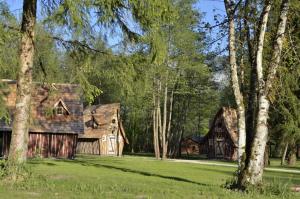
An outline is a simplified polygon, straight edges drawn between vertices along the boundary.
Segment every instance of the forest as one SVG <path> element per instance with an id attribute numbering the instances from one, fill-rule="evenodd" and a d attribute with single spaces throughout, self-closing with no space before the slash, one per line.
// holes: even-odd
<path id="1" fill-rule="evenodd" d="M 245 190 L 251 185 L 257 186 L 263 182 L 263 174 L 269 157 L 280 158 L 282 165 L 296 166 L 300 147 L 300 6 L 299 0 L 232 0 L 216 1 L 223 6 L 223 14 L 215 14 L 212 20 L 208 21 L 200 7 L 205 5 L 205 1 L 199 0 L 126 0 L 63 0 L 25 0 L 19 5 L 23 8 L 17 12 L 11 9 L 11 2 L 0 1 L 0 80 L 17 80 L 16 108 L 12 116 L 6 106 L 4 98 L 5 92 L 0 92 L 0 116 L 3 121 L 9 122 L 14 118 L 12 125 L 12 138 L 8 159 L 4 164 L 2 174 L 16 180 L 23 171 L 19 167 L 26 163 L 31 93 L 33 83 L 38 82 L 44 85 L 58 83 L 79 84 L 84 107 L 101 104 L 121 103 L 120 113 L 129 144 L 125 145 L 125 154 L 150 155 L 163 160 L 181 157 L 181 143 L 184 138 L 192 135 L 205 136 L 209 131 L 218 110 L 223 107 L 236 108 L 238 136 L 236 178 L 229 187 Z M 0 81 L 0 91 L 8 87 L 5 81 Z"/>

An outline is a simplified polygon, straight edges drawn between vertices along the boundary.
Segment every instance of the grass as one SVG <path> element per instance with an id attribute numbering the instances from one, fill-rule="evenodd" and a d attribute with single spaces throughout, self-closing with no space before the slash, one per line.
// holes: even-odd
<path id="1" fill-rule="evenodd" d="M 2 183 L 0 185 L 0 198 L 60 198 L 147 198 L 241 198 L 283 198 L 283 196 L 277 196 L 266 193 L 262 195 L 254 191 L 247 194 L 228 190 L 222 187 L 227 180 L 231 178 L 235 168 L 185 163 L 178 163 L 166 161 L 157 161 L 150 157 L 140 157 L 126 156 L 122 158 L 114 157 L 84 156 L 80 156 L 75 160 L 56 160 L 52 159 L 36 160 L 29 160 L 29 164 L 33 173 L 33 177 L 24 182 L 13 186 Z M 300 184 L 300 174 L 273 172 L 266 172 L 265 177 L 266 181 L 276 183 L 284 183 L 289 182 L 295 184 Z M 292 198 L 300 198 L 300 194 L 292 196 Z"/>

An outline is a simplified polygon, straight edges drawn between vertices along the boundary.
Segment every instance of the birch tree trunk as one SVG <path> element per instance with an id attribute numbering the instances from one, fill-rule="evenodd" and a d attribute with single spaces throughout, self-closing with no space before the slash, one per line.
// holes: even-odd
<path id="1" fill-rule="evenodd" d="M 262 179 L 264 164 L 264 152 L 268 137 L 268 128 L 267 124 L 269 107 L 269 101 L 267 97 L 270 89 L 272 88 L 272 81 L 275 76 L 280 60 L 283 39 L 286 25 L 288 9 L 288 4 L 289 0 L 283 0 L 282 3 L 280 13 L 278 26 L 276 36 L 274 43 L 272 58 L 268 68 L 269 70 L 267 79 L 265 84 L 263 76 L 262 57 L 258 52 L 257 59 L 257 72 L 259 92 L 258 105 L 258 113 L 257 118 L 256 133 L 254 137 L 251 149 L 251 153 L 249 163 L 245 169 L 243 173 L 242 180 L 242 186 L 247 186 L 247 184 L 257 185 L 261 183 Z M 264 8 L 262 20 L 262 26 L 261 33 L 260 37 L 264 35 L 263 31 L 265 31 L 264 23 L 267 23 L 268 15 L 271 6 L 270 1 L 266 1 L 266 4 Z M 258 48 L 263 48 L 263 38 L 258 46 Z"/>
<path id="2" fill-rule="evenodd" d="M 290 144 L 286 143 L 284 150 L 282 154 L 281 161 L 281 166 L 283 166 L 285 162 L 287 152 L 288 146 Z"/>
<path id="3" fill-rule="evenodd" d="M 23 11 L 21 31 L 20 63 L 20 70 L 18 76 L 17 82 L 17 86 L 16 107 L 13 119 L 12 134 L 10 149 L 9 154 L 9 160 L 16 164 L 21 164 L 25 162 L 27 158 L 28 140 L 29 121 L 30 115 L 31 87 L 32 89 L 32 73 L 34 53 L 34 38 L 35 32 L 34 30 L 36 22 L 36 10 L 37 4 L 36 0 L 24 0 L 23 5 Z"/>
<path id="4" fill-rule="evenodd" d="M 153 99 L 153 142 L 155 155 L 156 159 L 159 159 L 160 157 L 159 143 L 158 132 L 158 118 L 157 103 L 157 97 L 155 92 L 156 92 L 157 85 L 157 81 L 155 80 L 154 80 L 154 84 Z"/>
<path id="5" fill-rule="evenodd" d="M 242 168 L 242 159 L 244 152 L 245 154 L 246 136 L 245 115 L 245 109 L 243 100 L 243 96 L 241 92 L 240 87 L 238 76 L 237 68 L 236 51 L 235 44 L 236 46 L 235 31 L 234 17 L 235 9 L 235 5 L 234 1 L 228 0 L 224 0 L 225 4 L 226 12 L 228 17 L 229 25 L 229 52 L 231 76 L 232 86 L 235 98 L 236 106 L 237 104 L 238 120 L 238 132 L 239 136 L 238 143 L 238 167 L 240 172 Z"/>
<path id="6" fill-rule="evenodd" d="M 170 98 L 170 102 L 169 115 L 168 122 L 168 126 L 166 134 L 166 147 L 168 151 L 169 142 L 170 140 L 171 124 L 172 120 L 173 104 L 174 90 L 172 90 Z"/>
<path id="7" fill-rule="evenodd" d="M 163 117 L 162 136 L 162 159 L 166 159 L 167 157 L 167 152 L 166 135 L 167 119 L 167 109 L 168 93 L 168 89 L 167 82 L 165 84 L 164 99 L 164 103 L 163 110 L 164 108 Z"/>

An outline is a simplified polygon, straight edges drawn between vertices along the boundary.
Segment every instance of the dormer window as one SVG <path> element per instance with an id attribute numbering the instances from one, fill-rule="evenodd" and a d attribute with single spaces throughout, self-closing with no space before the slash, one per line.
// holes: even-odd
<path id="1" fill-rule="evenodd" d="M 64 115 L 70 115 L 70 113 L 65 103 L 60 99 L 56 104 L 55 102 L 54 109 L 55 114 L 59 116 Z"/>

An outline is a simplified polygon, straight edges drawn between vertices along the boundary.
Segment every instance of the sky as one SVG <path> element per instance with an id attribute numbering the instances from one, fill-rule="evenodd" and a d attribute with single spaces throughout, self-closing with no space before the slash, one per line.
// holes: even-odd
<path id="1" fill-rule="evenodd" d="M 204 15 L 203 21 L 206 22 L 210 23 L 211 25 L 215 25 L 214 16 L 217 15 L 224 16 L 225 14 L 224 4 L 222 0 L 199 0 L 197 4 L 196 3 L 195 8 L 200 10 Z M 5 0 L 8 4 L 9 6 L 11 11 L 16 15 L 20 17 L 22 13 L 22 8 L 23 0 Z M 108 41 L 109 45 L 114 46 L 117 42 L 118 44 L 118 38 L 116 42 L 115 40 L 117 39 L 109 39 Z M 212 37 L 214 37 L 218 31 L 218 29 L 215 29 L 210 33 Z"/>

